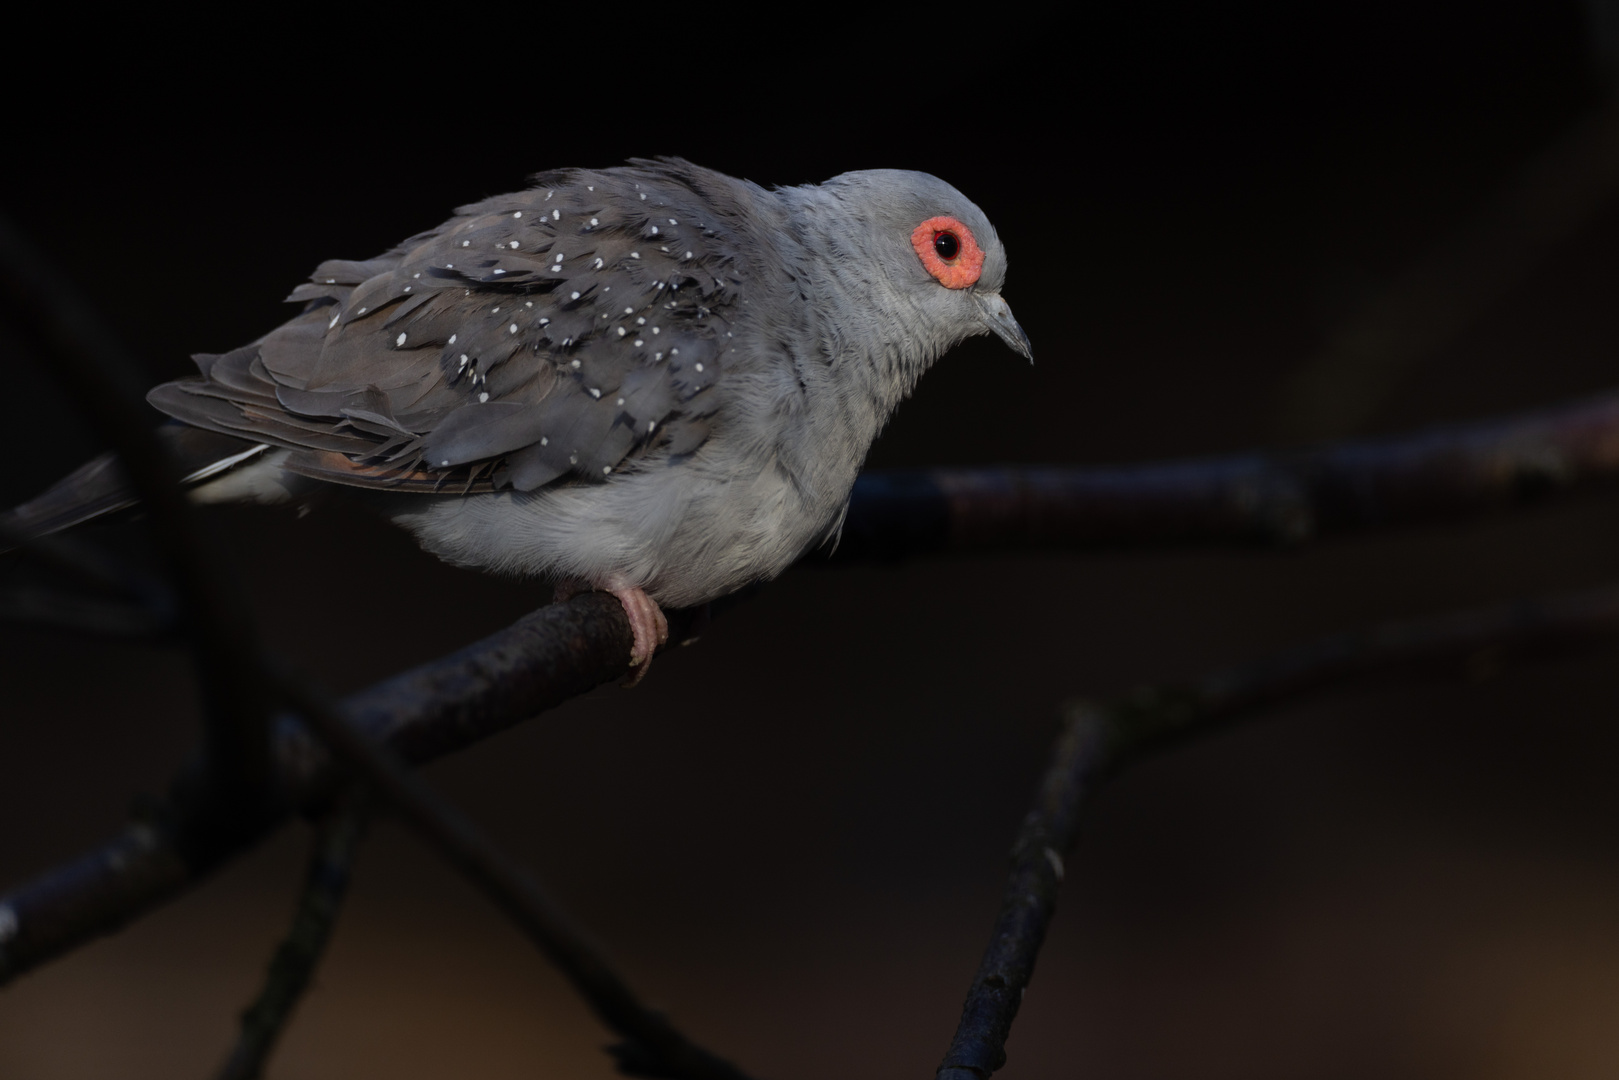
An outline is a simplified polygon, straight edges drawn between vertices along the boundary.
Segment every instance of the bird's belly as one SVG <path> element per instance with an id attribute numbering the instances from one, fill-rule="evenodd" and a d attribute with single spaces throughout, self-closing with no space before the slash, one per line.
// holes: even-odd
<path id="1" fill-rule="evenodd" d="M 506 491 L 460 497 L 419 497 L 392 518 L 414 533 L 424 548 L 453 563 L 520 575 L 581 579 L 599 587 L 640 586 L 661 604 L 678 607 L 703 603 L 781 572 L 823 533 L 847 497 L 847 488 L 810 500 L 783 470 L 767 468 L 751 476 L 717 476 L 689 464 L 679 469 L 655 466 L 599 484 L 578 484 L 526 493 Z"/>

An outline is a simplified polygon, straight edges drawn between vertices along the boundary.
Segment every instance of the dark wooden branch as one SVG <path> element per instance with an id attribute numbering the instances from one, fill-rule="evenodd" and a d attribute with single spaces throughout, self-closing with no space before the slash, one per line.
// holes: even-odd
<path id="1" fill-rule="evenodd" d="M 1063 856 L 1073 844 L 1082 804 L 1108 777 L 1145 754 L 1171 747 L 1305 694 L 1372 674 L 1452 668 L 1483 657 L 1496 664 L 1619 637 L 1619 587 L 1384 626 L 1362 632 L 1332 637 L 1179 686 L 1141 691 L 1102 705 L 1083 703 L 1073 706 L 1012 851 L 1012 868 L 991 939 L 967 996 L 962 1019 L 938 1073 L 940 1080 L 983 1080 L 1005 1063 L 1004 1045 L 1028 984 L 1052 915 L 1064 868 Z"/>
<path id="2" fill-rule="evenodd" d="M 918 552 L 1219 542 L 1270 543 L 1361 529 L 1459 519 L 1524 504 L 1554 491 L 1593 487 L 1619 476 L 1619 393 L 1522 417 L 1281 455 L 1253 455 L 1117 469 L 958 470 L 873 474 L 858 484 L 837 559 L 890 558 Z M 196 765 L 182 774 L 168 799 L 102 849 L 58 868 L 0 900 L 0 984 L 168 900 L 259 838 L 294 809 L 318 808 L 335 778 L 324 752 L 300 725 L 284 719 L 275 725 L 270 742 L 276 792 L 273 803 L 246 828 L 219 830 L 209 771 Z M 593 593 L 544 609 L 468 648 L 351 696 L 344 707 L 359 729 L 415 764 L 445 755 L 625 673 L 630 637 L 618 603 Z M 674 613 L 674 641 L 691 632 L 692 616 Z"/>
<path id="3" fill-rule="evenodd" d="M 1523 504 L 1553 491 L 1597 486 L 1619 475 L 1619 394 L 1523 417 L 1431 431 L 1412 436 L 1328 447 L 1293 457 L 1244 456 L 1110 470 L 976 470 L 873 474 L 858 484 L 837 561 L 925 552 L 1067 545 L 1091 547 L 1180 542 L 1264 542 L 1359 529 L 1461 518 Z M 345 705 L 361 728 L 416 764 L 451 752 L 624 673 L 629 630 L 616 603 L 591 595 L 543 609 L 470 648 L 396 677 L 351 698 Z M 255 843 L 260 832 L 249 830 L 214 848 L 192 837 L 197 821 L 207 817 L 194 772 L 177 784 L 173 805 L 99 851 L 20 888 L 0 906 L 0 983 L 123 922 L 184 889 L 222 860 Z M 266 830 L 291 806 L 312 805 L 329 778 L 323 754 L 298 726 L 282 721 L 271 737 L 282 808 L 259 823 Z"/>
<path id="4" fill-rule="evenodd" d="M 632 636 L 621 605 L 609 595 L 590 593 L 539 610 L 474 645 L 401 674 L 347 698 L 343 707 L 360 733 L 391 748 L 410 764 L 420 764 L 458 750 L 627 672 Z M 195 819 L 212 813 L 210 801 L 194 794 L 201 766 L 194 766 L 181 775 L 172 793 L 104 847 L 56 868 L 0 899 L 0 985 L 84 942 L 113 930 L 198 883 L 225 859 L 248 848 L 295 809 L 319 810 L 334 791 L 337 777 L 325 752 L 295 720 L 282 718 L 272 739 L 279 791 L 274 813 L 261 818 L 261 831 L 236 833 L 231 847 L 194 842 Z M 672 644 L 687 639 L 697 618 L 693 613 L 670 612 Z"/>
<path id="5" fill-rule="evenodd" d="M 887 471 L 864 474 L 856 484 L 833 564 L 862 559 L 890 559 L 932 552 L 995 551 L 1035 548 L 1101 549 L 1169 545 L 1280 545 L 1373 529 L 1424 525 L 1479 517 L 1540 501 L 1553 493 L 1594 488 L 1619 482 L 1619 396 L 1617 392 L 1553 409 L 1470 424 L 1445 426 L 1394 437 L 1339 443 L 1294 452 L 1258 453 L 1119 467 L 1024 467 Z"/>
<path id="6" fill-rule="evenodd" d="M 687 1039 L 659 1013 L 646 1007 L 606 960 L 601 948 L 590 941 L 532 875 L 505 854 L 455 808 L 441 799 L 386 746 L 373 741 L 344 715 L 341 708 L 298 678 L 279 672 L 275 684 L 344 767 L 357 775 L 458 871 L 480 888 L 566 976 L 604 1024 L 625 1040 L 613 1048 L 621 1070 L 629 1075 L 684 1080 L 748 1080 L 736 1067 Z"/>
<path id="7" fill-rule="evenodd" d="M 0 313 L 49 361 L 48 369 L 61 379 L 73 402 L 112 444 L 129 478 L 150 512 L 153 534 L 176 592 L 197 660 L 206 721 L 206 751 L 214 766 L 211 795 L 217 805 L 211 828 L 219 844 L 230 845 L 229 833 L 253 827 L 272 780 L 268 743 L 269 712 L 256 684 L 257 637 L 239 584 L 219 556 L 208 529 L 184 493 L 178 473 L 158 442 L 138 367 L 104 327 L 96 312 L 4 216 L 0 216 Z"/>
<path id="8" fill-rule="evenodd" d="M 288 935 L 277 948 L 258 997 L 242 1014 L 239 1038 L 217 1076 L 219 1080 L 257 1080 L 322 958 L 344 900 L 368 816 L 367 799 L 362 789 L 357 789 L 343 799 L 343 805 L 316 825 L 304 884 Z"/>

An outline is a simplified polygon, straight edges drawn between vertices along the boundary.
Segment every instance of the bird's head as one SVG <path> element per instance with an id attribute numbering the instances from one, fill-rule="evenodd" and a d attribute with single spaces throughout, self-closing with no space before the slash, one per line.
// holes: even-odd
<path id="1" fill-rule="evenodd" d="M 967 337 L 992 332 L 1016 352 L 1033 362 L 1031 343 L 1000 293 L 1007 273 L 1006 251 L 984 212 L 952 186 L 927 173 L 884 169 L 844 173 L 823 185 L 859 212 L 858 228 L 870 254 L 876 258 L 886 284 L 921 315 L 924 331 L 942 350 Z"/>

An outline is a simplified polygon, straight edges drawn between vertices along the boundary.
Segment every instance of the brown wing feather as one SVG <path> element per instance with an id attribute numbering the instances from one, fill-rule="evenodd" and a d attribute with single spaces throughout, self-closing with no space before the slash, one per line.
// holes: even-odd
<path id="1" fill-rule="evenodd" d="M 487 490 L 503 485 L 528 491 L 566 475 L 599 481 L 649 447 L 687 454 L 703 443 L 714 406 L 711 387 L 721 377 L 744 270 L 736 245 L 691 183 L 692 167 L 676 164 L 546 175 L 539 187 L 461 208 L 451 221 L 374 260 L 325 262 L 289 299 L 306 302 L 305 311 L 252 346 L 216 357 L 198 357 L 202 376 L 157 387 L 148 400 L 188 424 L 295 449 L 286 467 L 321 480 L 399 490 Z"/>

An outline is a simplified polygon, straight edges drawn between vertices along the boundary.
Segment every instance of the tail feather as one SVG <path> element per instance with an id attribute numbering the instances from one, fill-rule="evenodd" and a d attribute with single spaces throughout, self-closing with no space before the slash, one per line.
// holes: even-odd
<path id="1" fill-rule="evenodd" d="M 102 454 L 65 476 L 41 495 L 0 515 L 0 526 L 9 534 L 32 537 L 59 532 L 136 505 L 139 501 L 114 453 Z M 239 465 L 257 458 L 267 446 L 169 421 L 157 429 L 158 436 L 178 464 L 189 487 L 215 479 Z M 0 539 L 0 553 L 11 547 Z"/>
<path id="2" fill-rule="evenodd" d="M 138 501 L 115 455 L 107 453 L 95 458 L 66 476 L 41 495 L 0 516 L 8 532 L 31 537 L 55 533 L 134 505 Z"/>

